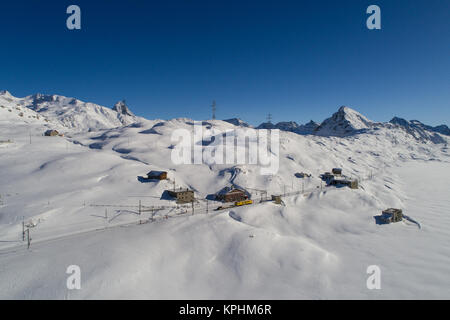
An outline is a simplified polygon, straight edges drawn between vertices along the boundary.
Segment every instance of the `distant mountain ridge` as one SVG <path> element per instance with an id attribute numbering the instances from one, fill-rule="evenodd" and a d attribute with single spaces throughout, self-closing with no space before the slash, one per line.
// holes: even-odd
<path id="1" fill-rule="evenodd" d="M 59 95 L 51 95 L 39 93 L 21 98 L 14 97 L 7 91 L 4 90 L 0 92 L 0 98 L 7 103 L 28 108 L 47 118 L 56 122 L 67 128 L 79 131 L 87 131 L 113 128 L 131 124 L 136 122 L 143 118 L 136 117 L 130 110 L 124 101 L 120 101 L 114 105 L 112 109 L 94 103 L 84 102 L 75 98 L 67 97 Z"/>
<path id="2" fill-rule="evenodd" d="M 15 97 L 4 89 L 0 93 L 0 105 L 11 107 L 25 107 L 34 111 L 50 121 L 72 130 L 79 131 L 87 131 L 107 129 L 125 126 L 148 120 L 135 116 L 124 100 L 117 102 L 111 109 L 97 104 L 59 95 L 36 94 L 20 98 Z M 436 143 L 448 143 L 444 136 L 450 136 L 450 128 L 446 125 L 432 126 L 426 125 L 416 119 L 410 121 L 396 117 L 387 123 L 373 122 L 358 112 L 346 106 L 342 106 L 330 117 L 319 123 L 311 121 L 303 125 L 292 121 L 279 122 L 275 124 L 267 122 L 261 124 L 255 129 L 277 129 L 302 135 L 310 135 L 343 137 L 363 133 L 369 133 L 382 128 L 399 128 L 419 141 Z M 253 127 L 239 118 L 222 120 L 235 126 L 247 128 Z"/>
<path id="3" fill-rule="evenodd" d="M 435 143 L 447 143 L 439 134 L 450 136 L 450 129 L 446 125 L 442 125 L 435 127 L 429 126 L 424 124 L 417 120 L 413 120 L 409 121 L 398 117 L 394 117 L 389 123 L 401 128 L 409 134 L 413 136 L 418 140 L 425 141 L 429 140 Z"/>
<path id="4" fill-rule="evenodd" d="M 392 128 L 392 126 L 399 128 L 411 135 L 416 139 L 423 142 L 430 141 L 434 143 L 448 143 L 441 135 L 450 136 L 450 130 L 447 125 L 441 125 L 433 127 L 425 124 L 417 120 L 408 121 L 401 118 L 395 117 L 388 123 L 373 122 L 358 112 L 346 106 L 342 106 L 330 117 L 325 120 L 321 124 L 311 121 L 304 125 L 300 125 L 293 121 L 287 122 L 280 122 L 276 124 L 265 122 L 256 127 L 258 129 L 277 129 L 304 135 L 309 134 L 323 136 L 332 136 L 343 137 L 361 133 L 368 132 L 382 128 Z"/>

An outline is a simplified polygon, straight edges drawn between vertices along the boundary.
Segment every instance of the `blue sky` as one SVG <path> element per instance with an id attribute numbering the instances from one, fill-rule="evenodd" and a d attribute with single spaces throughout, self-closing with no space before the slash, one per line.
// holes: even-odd
<path id="1" fill-rule="evenodd" d="M 389 121 L 394 115 L 410 119 L 417 119 L 432 125 L 450 122 L 450 0 L 409 1 L 405 0 L 373 1 L 352 0 L 334 1 L 239 1 L 231 0 L 185 1 L 139 1 L 83 0 L 35 1 L 14 0 L 2 3 L 0 14 L 0 89 L 6 89 L 16 96 L 23 96 L 37 92 L 69 96 L 111 107 L 118 99 L 125 99 L 135 113 L 148 118 L 190 117 L 196 119 L 207 119 L 211 117 L 210 103 L 214 98 L 217 102 L 217 119 L 239 117 L 252 124 L 260 124 L 270 112 L 274 121 L 293 121 L 304 123 L 312 119 L 320 122 L 344 104 L 377 121 Z M 69 31 L 66 27 L 66 9 L 72 3 L 81 7 L 82 30 Z M 381 9 L 382 30 L 367 30 L 366 25 L 366 7 L 376 3 Z"/>

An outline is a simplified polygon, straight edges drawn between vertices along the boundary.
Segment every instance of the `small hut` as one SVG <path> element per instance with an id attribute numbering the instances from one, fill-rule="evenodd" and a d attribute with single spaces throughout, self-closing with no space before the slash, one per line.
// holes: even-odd
<path id="1" fill-rule="evenodd" d="M 196 200 L 195 199 L 194 191 L 192 190 L 180 188 L 181 189 L 171 190 L 167 190 L 170 196 L 171 196 L 175 198 L 177 203 L 179 204 L 190 203 Z"/>
<path id="2" fill-rule="evenodd" d="M 403 216 L 402 211 L 401 209 L 392 208 L 388 208 L 388 209 L 382 211 L 382 215 L 380 217 L 381 220 L 386 223 L 397 222 L 402 221 Z"/>
<path id="3" fill-rule="evenodd" d="M 275 204 L 280 204 L 282 203 L 281 196 L 279 195 L 272 195 L 272 202 L 273 200 Z"/>
<path id="4" fill-rule="evenodd" d="M 167 172 L 165 171 L 155 171 L 151 170 L 147 175 L 147 179 L 162 180 L 166 180 L 167 178 Z"/>
<path id="5" fill-rule="evenodd" d="M 50 129 L 50 130 L 45 131 L 44 135 L 47 136 L 58 136 L 59 134 L 60 133 L 56 130 L 54 130 Z"/>

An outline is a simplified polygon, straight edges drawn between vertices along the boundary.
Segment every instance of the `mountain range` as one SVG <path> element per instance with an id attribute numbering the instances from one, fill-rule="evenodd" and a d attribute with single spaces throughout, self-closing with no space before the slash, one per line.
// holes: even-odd
<path id="1" fill-rule="evenodd" d="M 28 108 L 47 120 L 74 131 L 92 131 L 120 127 L 147 120 L 133 114 L 125 101 L 119 101 L 111 109 L 94 103 L 84 102 L 80 100 L 59 95 L 34 94 L 21 98 L 14 97 L 7 91 L 0 91 L 0 104 L 9 108 Z M 419 141 L 430 141 L 434 143 L 447 143 L 443 136 L 450 136 L 450 130 L 447 125 L 429 126 L 417 120 L 407 120 L 395 117 L 387 123 L 373 122 L 358 112 L 346 106 L 342 106 L 330 117 L 319 123 L 312 120 L 305 124 L 299 124 L 294 121 L 273 123 L 267 122 L 261 124 L 255 129 L 277 129 L 302 135 L 333 136 L 342 137 L 365 132 L 373 132 L 382 128 L 399 128 Z M 231 118 L 224 121 L 239 127 L 252 128 L 249 124 L 238 118 Z"/>

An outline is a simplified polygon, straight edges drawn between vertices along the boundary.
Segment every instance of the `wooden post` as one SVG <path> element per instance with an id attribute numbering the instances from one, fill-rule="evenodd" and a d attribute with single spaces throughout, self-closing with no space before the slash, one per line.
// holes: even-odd
<path id="1" fill-rule="evenodd" d="M 23 215 L 22 228 L 22 241 L 25 241 L 25 228 L 24 217 Z"/>
<path id="2" fill-rule="evenodd" d="M 208 213 L 209 205 L 209 201 L 207 198 L 207 204 L 206 213 Z"/>
<path id="3" fill-rule="evenodd" d="M 194 202 L 192 199 L 192 215 L 194 215 Z"/>
<path id="4" fill-rule="evenodd" d="M 139 215 L 141 215 L 141 200 L 139 200 Z"/>

